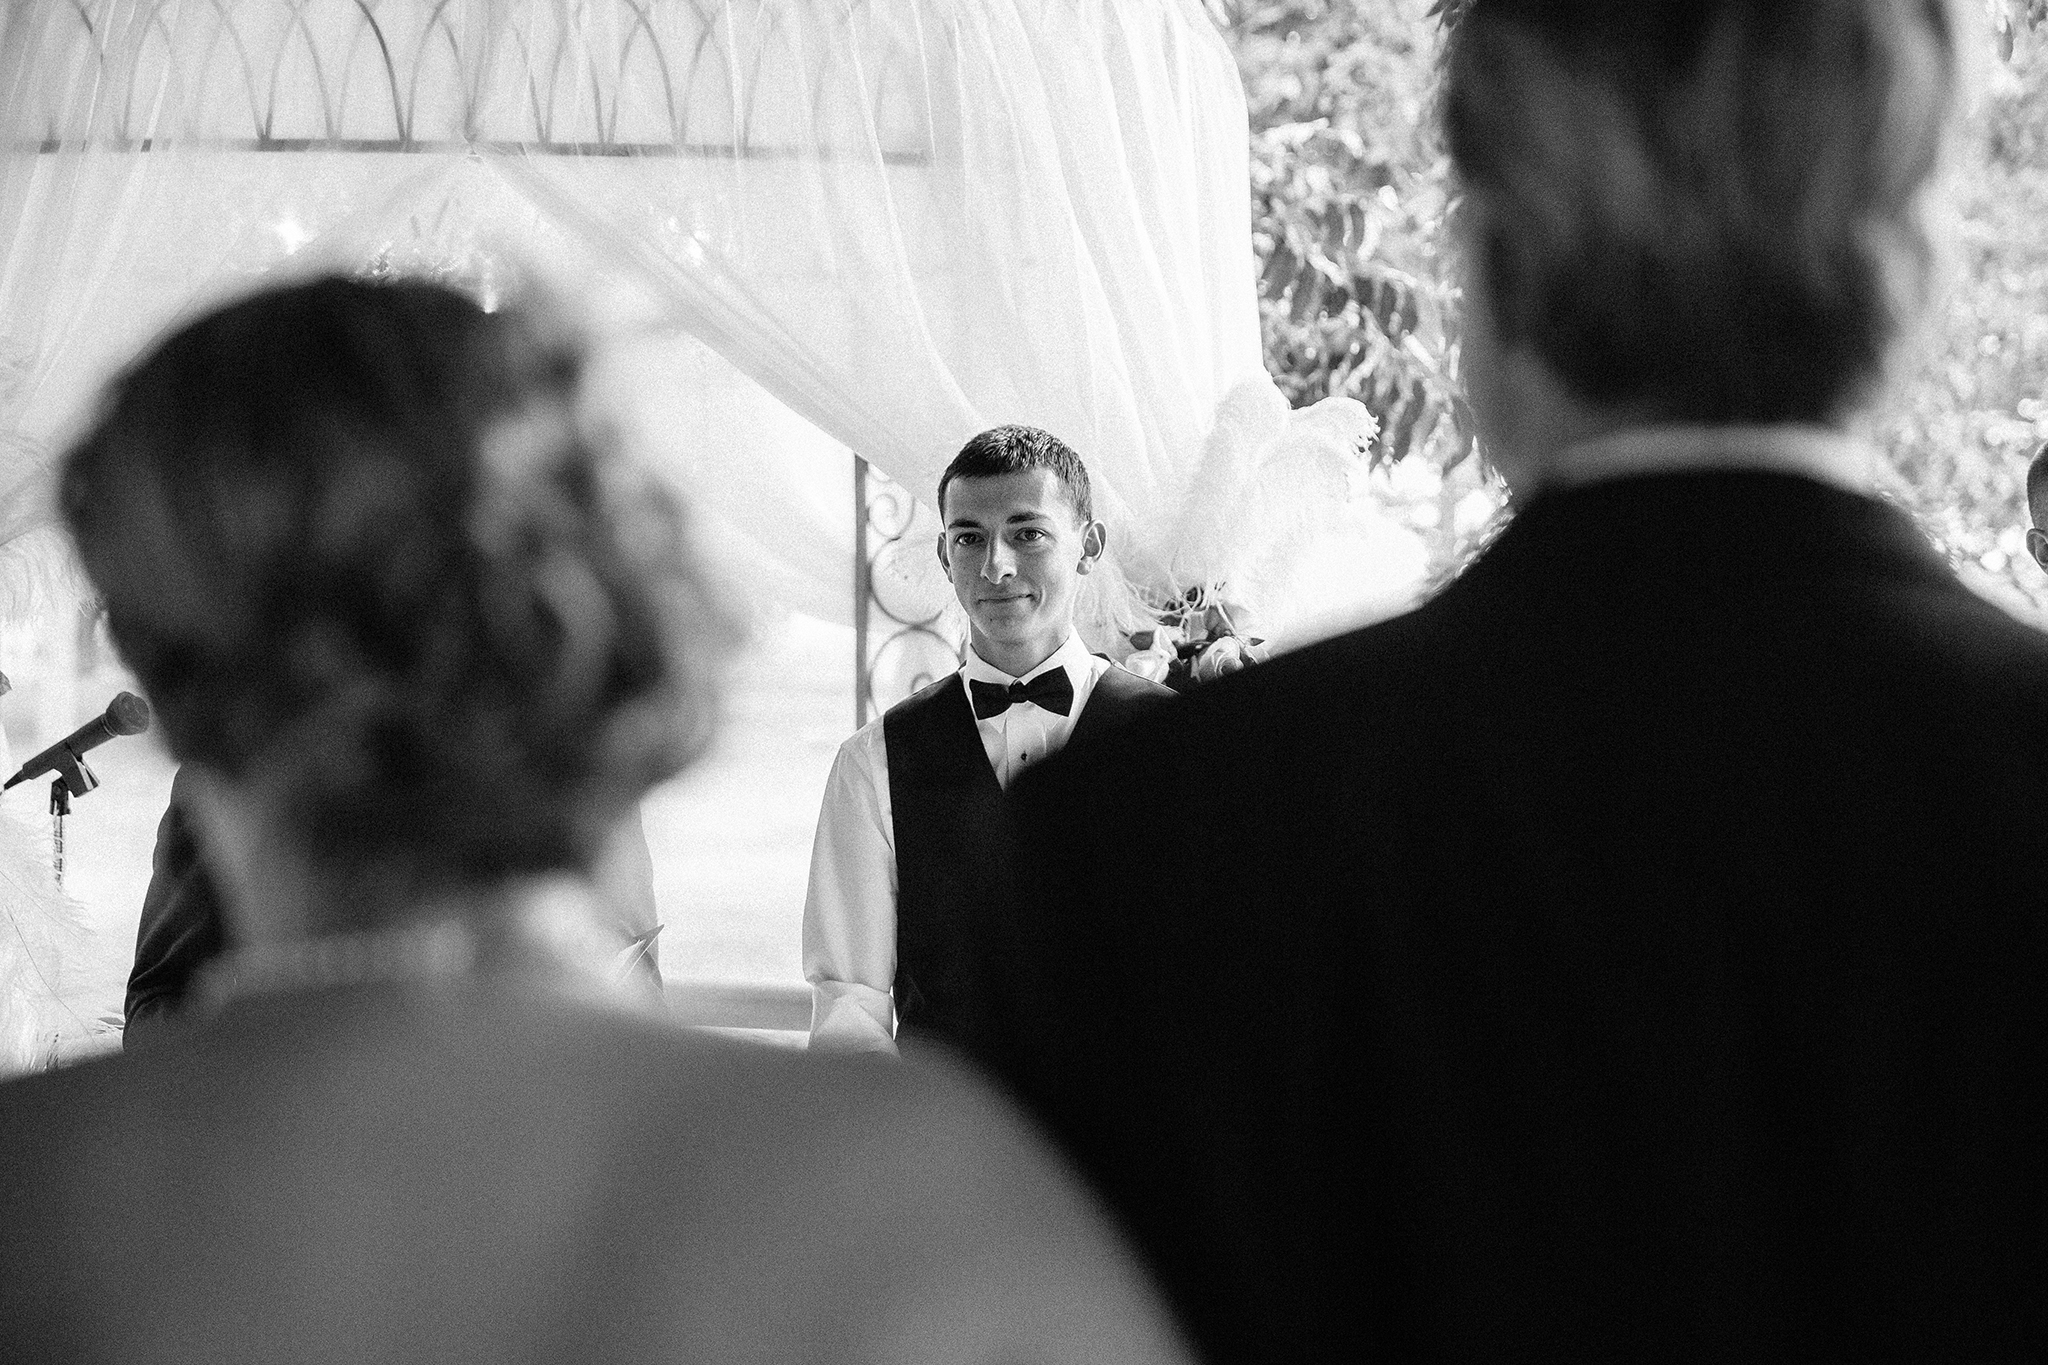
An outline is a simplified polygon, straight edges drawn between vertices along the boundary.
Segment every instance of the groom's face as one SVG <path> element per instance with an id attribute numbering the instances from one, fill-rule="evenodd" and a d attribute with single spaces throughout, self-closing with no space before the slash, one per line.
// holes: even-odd
<path id="1" fill-rule="evenodd" d="M 1034 663 L 1062 645 L 1071 627 L 1079 579 L 1090 571 L 1103 550 L 1101 523 L 1082 523 L 1056 474 L 1044 468 L 1007 474 L 953 479 L 944 493 L 944 527 L 937 550 L 968 619 L 978 652 L 1002 666 L 990 651 Z"/>

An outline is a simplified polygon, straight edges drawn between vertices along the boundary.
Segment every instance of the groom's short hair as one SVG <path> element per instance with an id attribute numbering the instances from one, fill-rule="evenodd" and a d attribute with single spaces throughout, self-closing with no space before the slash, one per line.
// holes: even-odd
<path id="1" fill-rule="evenodd" d="M 938 506 L 943 519 L 946 489 L 954 479 L 964 477 L 995 477 L 1037 469 L 1049 469 L 1065 490 L 1070 505 L 1083 525 L 1092 520 L 1092 494 L 1087 469 L 1076 453 L 1057 437 L 1039 428 L 1014 424 L 995 427 L 977 434 L 966 443 L 944 471 L 938 486 Z"/>
<path id="2" fill-rule="evenodd" d="M 1858 404 L 1881 378 L 1893 341 L 1927 307 L 1935 254 L 1924 202 L 1962 85 L 1959 0 L 1472 0 L 1454 36 L 1443 108 L 1450 155 L 1476 214 L 1472 265 L 1504 347 L 1526 346 L 1582 397 L 1601 404 L 1639 406 L 1660 419 L 1718 423 L 1829 419 Z"/>

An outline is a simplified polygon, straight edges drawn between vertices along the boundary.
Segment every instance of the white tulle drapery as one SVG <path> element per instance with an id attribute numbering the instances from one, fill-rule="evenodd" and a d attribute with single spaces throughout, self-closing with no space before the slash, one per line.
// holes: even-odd
<path id="1" fill-rule="evenodd" d="M 1336 575 L 1306 547 L 1364 543 L 1349 500 L 1371 419 L 1348 401 L 1292 414 L 1262 370 L 1249 238 L 1245 112 L 1236 69 L 1197 0 L 10 0 L 0 7 L 0 614 L 22 610 L 54 582 L 48 465 L 117 367 L 181 317 L 267 280 L 332 270 L 444 278 L 492 302 L 534 279 L 581 302 L 609 335 L 591 384 L 631 445 L 686 492 L 704 538 L 745 589 L 821 618 L 851 620 L 854 549 L 850 449 L 927 500 L 946 461 L 974 431 L 1013 421 L 1052 429 L 1088 460 L 1113 553 L 1088 609 L 1093 644 L 1115 650 L 1146 607 L 1216 585 L 1270 619 L 1328 605 Z M 923 510 L 875 577 L 899 603 L 947 600 L 929 551 L 935 520 Z M 18 938 L 0 954 L 0 999 L 35 1010 L 55 940 Z M 17 1009 L 0 1031 L 29 1039 L 41 1025 Z"/>
<path id="2" fill-rule="evenodd" d="M 851 525 L 818 514 L 816 455 L 723 378 L 728 366 L 923 497 L 966 436 L 1003 421 L 1054 430 L 1088 460 L 1122 572 L 1150 599 L 1236 577 L 1243 596 L 1304 502 L 1271 489 L 1337 490 L 1368 429 L 1363 410 L 1344 404 L 1305 425 L 1280 402 L 1261 366 L 1247 222 L 1245 112 L 1235 67 L 1196 0 L 24 0 L 8 7 L 0 57 L 7 143 L 0 197 L 0 426 L 24 457 L 61 440 L 108 372 L 175 317 L 265 277 L 323 269 L 439 274 L 491 294 L 534 265 L 636 327 L 640 392 L 674 420 L 629 422 L 780 597 L 844 619 Z"/>

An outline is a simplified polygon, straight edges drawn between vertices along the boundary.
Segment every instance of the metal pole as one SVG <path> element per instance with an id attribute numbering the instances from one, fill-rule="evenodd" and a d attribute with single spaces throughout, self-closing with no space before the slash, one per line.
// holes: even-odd
<path id="1" fill-rule="evenodd" d="M 868 627 L 869 605 L 872 594 L 872 567 L 867 552 L 868 517 L 867 484 L 868 465 L 864 458 L 854 454 L 853 619 L 855 636 L 854 657 L 854 692 L 857 729 L 867 723 L 872 705 L 872 683 L 868 666 Z"/>
<path id="2" fill-rule="evenodd" d="M 53 831 L 53 868 L 56 887 L 61 890 L 64 882 L 65 864 L 65 818 L 70 809 L 70 792 L 64 777 L 60 776 L 52 782 L 50 798 L 50 809 Z"/>

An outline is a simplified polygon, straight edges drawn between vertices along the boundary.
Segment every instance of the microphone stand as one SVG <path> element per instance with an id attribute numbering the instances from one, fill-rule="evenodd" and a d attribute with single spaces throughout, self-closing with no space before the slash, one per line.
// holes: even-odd
<path id="1" fill-rule="evenodd" d="M 58 772 L 50 788 L 50 811 L 53 829 L 53 867 L 56 886 L 62 891 L 65 867 L 65 817 L 69 814 L 72 796 L 82 796 L 99 786 L 98 780 L 81 756 L 67 750 L 56 764 Z"/>
<path id="2" fill-rule="evenodd" d="M 46 773 L 56 773 L 50 792 L 50 810 L 53 823 L 53 867 L 57 888 L 62 889 L 65 861 L 65 821 L 73 797 L 86 795 L 100 784 L 84 760 L 84 752 L 115 737 L 142 733 L 150 729 L 150 711 L 144 699 L 127 692 L 118 693 L 101 715 L 34 756 L 0 786 L 3 791 Z"/>

